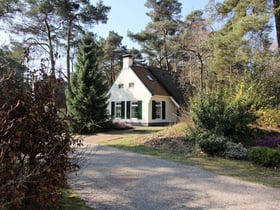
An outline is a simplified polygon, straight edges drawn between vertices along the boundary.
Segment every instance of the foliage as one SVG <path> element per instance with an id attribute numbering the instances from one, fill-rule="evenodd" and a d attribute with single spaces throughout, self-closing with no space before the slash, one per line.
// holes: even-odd
<path id="1" fill-rule="evenodd" d="M 79 133 L 90 133 L 95 131 L 96 129 L 104 126 L 108 120 L 107 119 L 107 93 L 108 87 L 106 81 L 105 75 L 101 71 L 98 66 L 98 62 L 100 50 L 95 41 L 94 37 L 90 34 L 86 34 L 82 40 L 80 44 L 77 59 L 76 66 L 76 70 L 73 74 L 71 80 L 71 84 L 68 89 L 66 93 L 68 112 L 71 119 L 69 121 L 72 131 Z"/>
<path id="2" fill-rule="evenodd" d="M 277 128 L 280 124 L 280 110 L 269 108 L 263 108 L 256 111 L 257 118 L 258 116 L 257 123 L 258 125 L 263 126 Z"/>
<path id="3" fill-rule="evenodd" d="M 219 135 L 223 135 L 227 137 L 231 137 L 241 135 L 247 128 L 247 124 L 254 122 L 256 118 L 251 110 L 252 102 L 243 98 L 236 97 L 235 99 L 231 98 L 226 91 L 218 90 L 217 92 L 211 93 L 211 92 L 199 94 L 191 99 L 191 116 L 194 122 L 195 126 L 197 130 L 205 130 L 213 133 Z"/>
<path id="4" fill-rule="evenodd" d="M 259 165 L 267 167 L 271 167 L 280 166 L 280 151 L 266 147 L 260 147 L 256 146 L 258 147 L 253 147 L 249 148 L 248 158 L 253 162 Z"/>
<path id="5" fill-rule="evenodd" d="M 178 29 L 181 10 L 181 3 L 177 0 L 162 1 L 150 0 L 146 0 L 145 6 L 151 10 L 146 14 L 151 18 L 151 22 L 148 23 L 144 31 L 134 34 L 129 31 L 128 36 L 133 40 L 138 42 L 142 48 L 142 52 L 148 56 L 149 61 L 149 65 L 155 66 L 161 68 L 168 70 L 171 70 L 171 63 L 172 59 L 171 45 L 169 41 Z"/>
<path id="6" fill-rule="evenodd" d="M 107 19 L 107 14 L 110 10 L 110 7 L 105 6 L 102 1 L 98 1 L 95 6 L 91 4 L 91 1 L 60 0 L 55 2 L 56 15 L 60 17 L 59 18 L 63 24 L 63 28 L 60 32 L 63 40 L 66 36 L 66 62 L 67 80 L 70 84 L 70 59 L 75 59 L 71 57 L 71 52 L 74 53 L 74 49 L 81 35 L 87 32 L 88 28 L 100 22 L 102 23 L 106 23 L 108 18 Z"/>
<path id="7" fill-rule="evenodd" d="M 229 141 L 226 144 L 226 149 L 224 155 L 226 158 L 233 159 L 245 159 L 247 157 L 248 153 L 247 149 L 240 143 L 237 143 L 239 144 Z"/>
<path id="8" fill-rule="evenodd" d="M 6 16 L 8 16 L 8 14 L 10 14 L 14 12 L 18 11 L 18 7 L 16 6 L 18 2 L 18 0 L 0 0 L 0 19 Z"/>
<path id="9" fill-rule="evenodd" d="M 121 69 L 120 63 L 115 62 L 122 59 L 120 58 L 125 54 L 125 50 L 126 50 L 121 44 L 123 37 L 119 35 L 113 31 L 110 31 L 108 37 L 105 39 L 101 39 L 99 42 L 101 46 L 102 50 L 104 54 L 100 63 L 100 66 L 106 74 L 107 79 L 109 86 L 110 87 L 111 87 Z"/>
<path id="10" fill-rule="evenodd" d="M 276 137 L 267 137 L 258 141 L 257 141 L 256 145 L 258 146 L 267 147 L 275 149 L 279 149 L 280 151 L 280 136 Z"/>
<path id="11" fill-rule="evenodd" d="M 226 137 L 213 134 L 211 134 L 203 133 L 198 140 L 198 144 L 202 151 L 206 153 L 211 156 L 223 156 L 226 149 L 226 143 L 228 140 Z"/>
<path id="12" fill-rule="evenodd" d="M 22 78 L 23 74 L 23 73 L 26 69 L 25 68 L 21 63 L 21 61 L 17 60 L 13 54 L 13 51 L 11 51 L 7 49 L 0 49 L 0 77 L 1 77 L 6 74 L 10 74 L 8 73 L 14 70 L 15 68 L 18 73 L 18 74 L 14 75 L 19 78 Z M 20 51 L 21 55 L 22 55 L 22 50 L 21 53 Z"/>
<path id="13" fill-rule="evenodd" d="M 221 28 L 214 33 L 209 40 L 209 44 L 213 51 L 207 62 L 209 67 L 214 73 L 218 80 L 222 80 L 230 84 L 234 81 L 238 80 L 245 70 L 248 69 L 252 72 L 263 71 L 265 66 L 268 66 L 269 62 L 269 54 L 270 41 L 268 35 L 271 31 L 271 27 L 269 21 L 270 17 L 266 1 L 252 0 L 237 1 L 233 0 L 227 0 L 222 2 L 218 2 L 214 7 L 216 11 L 213 18 L 223 24 Z"/>
<path id="14" fill-rule="evenodd" d="M 78 167 L 71 159 L 69 155 L 73 150 L 75 145 L 79 145 L 79 141 L 71 136 L 69 132 L 68 127 L 63 120 L 58 117 L 56 109 L 52 100 L 52 84 L 48 83 L 43 86 L 38 86 L 35 94 L 29 85 L 20 83 L 10 75 L 3 77 L 0 81 L 0 86 L 1 90 L 0 95 L 0 161 L 0 209 L 47 209 L 54 208 L 60 196 L 60 188 L 66 184 L 67 178 L 67 172 Z"/>

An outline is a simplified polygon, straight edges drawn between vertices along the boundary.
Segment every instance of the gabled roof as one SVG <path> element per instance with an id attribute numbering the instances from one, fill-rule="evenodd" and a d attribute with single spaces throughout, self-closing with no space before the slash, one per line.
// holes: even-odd
<path id="1" fill-rule="evenodd" d="M 168 71 L 150 67 L 134 65 L 132 65 L 131 68 L 151 93 L 152 95 L 171 96 L 172 96 L 175 101 L 179 104 L 182 105 L 184 102 L 183 91 L 180 87 L 178 80 L 175 73 L 172 73 Z"/>

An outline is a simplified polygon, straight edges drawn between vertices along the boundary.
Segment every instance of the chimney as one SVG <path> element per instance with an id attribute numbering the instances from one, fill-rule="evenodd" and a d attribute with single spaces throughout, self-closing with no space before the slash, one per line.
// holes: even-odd
<path id="1" fill-rule="evenodd" d="M 123 69 L 128 69 L 131 65 L 132 67 L 133 61 L 133 59 L 131 55 L 129 54 L 127 54 L 123 56 Z"/>

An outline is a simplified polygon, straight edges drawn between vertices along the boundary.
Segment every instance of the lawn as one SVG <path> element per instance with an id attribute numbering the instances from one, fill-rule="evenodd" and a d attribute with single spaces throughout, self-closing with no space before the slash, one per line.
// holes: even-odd
<path id="1" fill-rule="evenodd" d="M 181 124 L 171 127 L 136 127 L 134 132 L 130 132 L 123 135 L 123 138 L 102 142 L 102 144 L 126 150 L 143 154 L 150 155 L 184 164 L 200 167 L 200 168 L 212 171 L 218 174 L 235 177 L 244 180 L 259 183 L 276 188 L 280 188 L 280 168 L 266 168 L 255 165 L 248 161 L 231 160 L 217 157 L 209 157 L 199 154 L 191 142 L 184 142 L 183 144 L 178 140 L 186 134 L 186 128 Z"/>
<path id="2" fill-rule="evenodd" d="M 59 202 L 59 206 L 64 210 L 88 210 L 92 209 L 88 207 L 85 203 L 74 191 L 69 188 L 61 189 L 62 197 Z"/>

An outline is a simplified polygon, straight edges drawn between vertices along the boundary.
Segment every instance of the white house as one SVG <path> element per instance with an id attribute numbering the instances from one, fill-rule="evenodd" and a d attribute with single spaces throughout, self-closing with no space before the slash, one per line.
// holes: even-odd
<path id="1" fill-rule="evenodd" d="M 137 65 L 133 65 L 133 60 L 131 56 L 128 55 L 123 57 L 123 68 L 109 91 L 109 103 L 108 110 L 114 121 L 122 121 L 136 125 L 144 125 L 148 126 L 153 125 L 161 125 L 175 123 L 178 119 L 178 110 L 183 102 L 183 94 L 171 73 L 167 71 L 149 67 Z"/>

